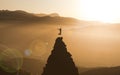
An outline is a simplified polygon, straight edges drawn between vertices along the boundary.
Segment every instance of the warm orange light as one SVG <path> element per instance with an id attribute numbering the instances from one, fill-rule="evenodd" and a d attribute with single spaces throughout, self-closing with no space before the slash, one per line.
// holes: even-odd
<path id="1" fill-rule="evenodd" d="M 82 15 L 82 19 L 88 20 L 92 20 L 106 22 L 112 23 L 117 21 L 117 23 L 119 18 L 120 20 L 120 13 L 119 15 L 120 11 L 119 8 L 120 10 L 119 0 L 79 0 L 77 5 L 79 6 L 76 6 L 80 8 L 79 11 L 81 17 Z"/>

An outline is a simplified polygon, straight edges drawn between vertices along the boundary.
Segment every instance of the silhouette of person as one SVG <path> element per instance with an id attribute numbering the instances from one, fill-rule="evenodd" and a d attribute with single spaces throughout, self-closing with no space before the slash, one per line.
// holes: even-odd
<path id="1" fill-rule="evenodd" d="M 58 35 L 61 35 L 62 33 L 62 29 L 60 27 L 59 30 L 60 31 Z"/>

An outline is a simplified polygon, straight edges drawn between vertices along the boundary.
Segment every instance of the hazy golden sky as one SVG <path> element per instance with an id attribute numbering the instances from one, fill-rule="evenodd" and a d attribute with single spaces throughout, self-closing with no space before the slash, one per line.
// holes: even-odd
<path id="1" fill-rule="evenodd" d="M 58 13 L 63 16 L 75 17 L 76 18 L 86 20 L 95 20 L 105 22 L 119 22 L 120 24 L 120 13 L 119 15 L 120 11 L 120 0 L 0 0 L 0 9 L 18 10 L 24 10 L 29 12 L 38 13 Z"/>

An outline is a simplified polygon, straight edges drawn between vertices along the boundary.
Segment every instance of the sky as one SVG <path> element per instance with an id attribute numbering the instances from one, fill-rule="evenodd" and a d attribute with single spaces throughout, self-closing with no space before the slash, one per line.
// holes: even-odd
<path id="1" fill-rule="evenodd" d="M 119 5 L 120 1 L 118 0 L 0 0 L 0 9 L 3 10 L 1 9 L 14 10 L 24 10 L 28 12 L 35 13 L 58 13 L 62 16 L 73 17 L 83 20 L 90 20 L 106 22 L 116 23 L 120 23 L 120 3 Z"/>

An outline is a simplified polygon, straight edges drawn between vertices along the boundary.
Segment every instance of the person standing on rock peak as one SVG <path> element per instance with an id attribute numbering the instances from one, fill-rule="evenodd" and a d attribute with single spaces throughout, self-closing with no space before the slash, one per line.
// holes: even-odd
<path id="1" fill-rule="evenodd" d="M 51 53 L 48 58 L 46 64 L 44 68 L 43 66 L 43 71 L 41 75 L 79 75 L 78 69 L 75 64 L 73 60 L 72 55 L 69 51 L 68 53 L 67 47 L 65 43 L 62 39 L 64 38 L 61 37 L 57 37 L 54 44 L 53 49 L 52 48 Z M 57 35 L 61 35 L 61 29 L 60 27 L 59 31 L 60 29 L 60 33 Z"/>

